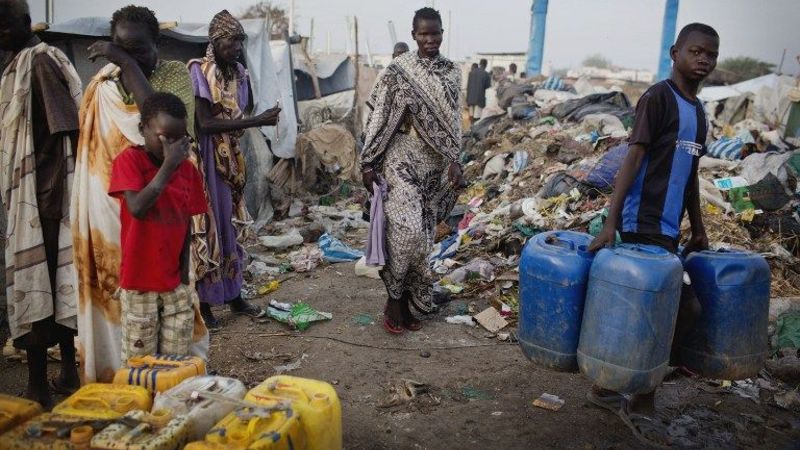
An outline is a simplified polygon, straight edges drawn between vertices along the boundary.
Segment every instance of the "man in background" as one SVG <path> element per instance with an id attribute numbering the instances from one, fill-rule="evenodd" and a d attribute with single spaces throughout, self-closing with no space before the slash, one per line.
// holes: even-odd
<path id="1" fill-rule="evenodd" d="M 481 59 L 477 68 L 474 65 L 468 76 L 467 91 L 467 95 L 466 99 L 470 117 L 470 123 L 473 123 L 481 118 L 483 109 L 486 105 L 486 91 L 491 85 L 491 76 L 486 70 L 488 63 L 486 59 Z"/>

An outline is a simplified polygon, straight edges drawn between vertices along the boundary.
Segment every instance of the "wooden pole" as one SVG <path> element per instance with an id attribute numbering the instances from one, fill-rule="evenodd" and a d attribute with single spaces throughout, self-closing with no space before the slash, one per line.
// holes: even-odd
<path id="1" fill-rule="evenodd" d="M 315 64 L 308 51 L 305 45 L 300 45 L 301 50 L 307 63 L 308 68 L 312 79 L 312 83 L 314 91 L 315 96 L 316 100 L 321 98 L 321 91 L 319 85 L 319 80 L 317 75 L 316 70 Z"/>
<path id="2" fill-rule="evenodd" d="M 358 21 L 354 15 L 353 20 L 354 25 L 355 53 L 354 60 L 355 68 L 354 99 L 353 130 L 356 138 L 360 137 L 361 129 L 360 106 L 359 94 L 359 84 L 360 70 L 358 36 Z"/>

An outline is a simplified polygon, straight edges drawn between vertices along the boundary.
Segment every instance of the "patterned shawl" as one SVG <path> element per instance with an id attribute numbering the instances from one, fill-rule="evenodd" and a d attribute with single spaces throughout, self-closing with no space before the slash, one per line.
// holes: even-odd
<path id="1" fill-rule="evenodd" d="M 76 314 L 75 274 L 72 262 L 72 240 L 68 217 L 68 197 L 63 200 L 63 213 L 58 239 L 58 267 L 55 280 L 56 292 L 52 292 L 37 204 L 36 189 L 36 172 L 33 137 L 32 108 L 32 66 L 34 58 L 40 54 L 47 54 L 60 69 L 66 80 L 72 97 L 78 105 L 81 95 L 81 81 L 73 66 L 61 51 L 44 43 L 20 51 L 7 66 L 0 82 L 0 186 L 0 190 L 7 215 L 5 262 L 9 325 L 12 338 L 18 338 L 30 332 L 34 322 L 53 316 L 56 322 L 73 329 L 77 327 Z M 64 137 L 63 142 L 63 155 L 67 169 L 66 185 L 71 187 L 73 167 L 71 139 Z"/>
<path id="2" fill-rule="evenodd" d="M 369 116 L 365 130 L 364 148 L 361 157 L 362 168 L 381 168 L 386 151 L 392 139 L 406 119 L 410 118 L 415 129 L 421 139 L 434 150 L 450 161 L 458 161 L 461 143 L 460 108 L 459 98 L 461 86 L 461 74 L 459 69 L 449 60 L 440 55 L 434 58 L 422 58 L 415 52 L 407 52 L 393 60 L 374 87 L 367 104 L 372 110 Z"/>
<path id="3" fill-rule="evenodd" d="M 96 74 L 87 87 L 80 110 L 80 132 L 70 213 L 72 224 L 76 273 L 78 277 L 78 320 L 83 382 L 110 382 L 121 363 L 121 349 L 120 302 L 114 297 L 119 286 L 120 248 L 120 216 L 119 201 L 107 195 L 112 163 L 118 154 L 131 145 L 141 145 L 145 142 L 138 129 L 140 118 L 139 109 L 122 87 L 120 80 L 120 68 L 110 63 Z M 194 96 L 188 72 L 184 64 L 178 61 L 159 62 L 149 80 L 154 90 L 174 93 L 185 103 L 190 119 L 194 114 Z M 199 305 L 195 305 L 195 313 L 192 354 L 205 358 L 208 350 L 208 332 L 199 313 Z"/>
<path id="4" fill-rule="evenodd" d="M 234 76 L 226 76 L 215 61 L 213 44 L 209 43 L 205 58 L 190 60 L 187 65 L 191 74 L 195 95 L 210 102 L 213 117 L 226 120 L 237 120 L 244 117 L 243 107 L 246 100 L 249 80 L 248 74 L 243 65 L 236 63 Z M 244 198 L 244 190 L 246 179 L 245 159 L 240 147 L 240 139 L 245 130 L 240 130 L 208 135 L 212 148 L 209 153 L 213 154 L 215 170 L 226 184 L 231 187 L 233 211 L 231 221 L 236 229 L 238 242 L 243 242 L 249 233 L 252 220 L 247 210 Z M 193 270 L 198 280 L 217 270 L 224 265 L 219 239 L 215 225 L 214 210 L 210 206 L 208 214 L 193 217 L 192 240 Z M 218 32 L 212 27 L 209 36 L 226 37 Z M 201 163 L 199 167 L 205 179 L 204 167 Z M 199 68 L 201 78 L 196 74 L 195 65 Z M 203 146 L 203 136 L 198 136 Z"/>
<path id="5" fill-rule="evenodd" d="M 206 57 L 199 59 L 191 60 L 187 65 L 198 64 L 208 86 L 208 90 L 212 97 L 211 101 L 212 111 L 215 118 L 227 120 L 238 120 L 244 117 L 239 97 L 239 85 L 248 82 L 246 70 L 238 70 L 236 76 L 226 79 L 213 58 Z M 245 160 L 240 148 L 239 141 L 245 130 L 236 130 L 212 135 L 215 150 L 214 152 L 215 164 L 217 171 L 224 181 L 232 188 L 235 205 L 243 198 L 244 187 L 246 179 Z"/>

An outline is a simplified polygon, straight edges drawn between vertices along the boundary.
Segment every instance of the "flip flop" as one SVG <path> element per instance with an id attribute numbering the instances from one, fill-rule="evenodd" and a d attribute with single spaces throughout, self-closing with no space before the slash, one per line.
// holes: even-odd
<path id="1" fill-rule="evenodd" d="M 620 409 L 623 395 L 619 394 L 601 396 L 592 390 L 586 394 L 586 399 L 593 405 L 616 414 Z"/>
<path id="2" fill-rule="evenodd" d="M 665 427 L 652 418 L 641 414 L 632 413 L 627 410 L 627 401 L 623 400 L 620 408 L 618 411 L 618 415 L 623 422 L 631 431 L 636 439 L 641 443 L 648 446 L 661 449 L 668 449 L 672 448 L 668 444 L 666 431 Z M 653 437 L 662 437 L 666 442 L 659 442 L 653 439 Z"/>
<path id="3" fill-rule="evenodd" d="M 246 307 L 240 310 L 235 310 L 231 309 L 232 312 L 237 315 L 243 315 L 258 319 L 263 318 L 267 316 L 266 310 L 259 308 L 254 305 L 248 303 Z"/>
<path id="4" fill-rule="evenodd" d="M 413 321 L 402 321 L 402 327 L 406 329 L 407 330 L 414 332 L 419 331 L 422 329 L 422 325 L 421 321 L 417 320 Z"/>
<path id="5" fill-rule="evenodd" d="M 404 333 L 404 328 L 400 327 L 395 324 L 393 324 L 391 320 L 387 317 L 385 317 L 383 322 L 383 326 L 386 331 L 391 334 L 396 335 L 400 335 Z"/>
<path id="6" fill-rule="evenodd" d="M 219 320 L 213 317 L 208 317 L 204 314 L 201 314 L 202 319 L 209 333 L 213 333 L 221 329 L 221 325 Z"/>

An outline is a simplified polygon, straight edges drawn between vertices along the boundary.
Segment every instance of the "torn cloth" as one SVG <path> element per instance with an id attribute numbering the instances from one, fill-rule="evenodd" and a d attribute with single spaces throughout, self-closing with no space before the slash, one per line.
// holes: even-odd
<path id="1" fill-rule="evenodd" d="M 368 266 L 383 266 L 386 264 L 385 231 L 385 217 L 383 203 L 387 195 L 387 187 L 385 181 L 382 180 L 378 183 L 373 183 L 373 193 L 371 197 L 369 231 L 366 246 L 366 262 Z"/>

